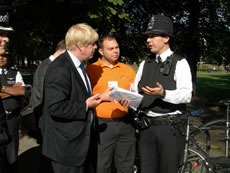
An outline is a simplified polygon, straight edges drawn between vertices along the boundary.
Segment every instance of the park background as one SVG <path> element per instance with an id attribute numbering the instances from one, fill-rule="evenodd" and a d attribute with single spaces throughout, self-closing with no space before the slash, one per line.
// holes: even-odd
<path id="1" fill-rule="evenodd" d="M 68 28 L 74 24 L 82 22 L 88 23 L 96 29 L 100 35 L 110 33 L 117 37 L 121 50 L 121 61 L 130 65 L 136 70 L 140 62 L 148 56 L 149 52 L 146 43 L 146 37 L 142 34 L 146 29 L 150 17 L 155 14 L 163 14 L 173 19 L 175 36 L 172 40 L 172 47 L 173 51 L 186 57 L 191 68 L 193 78 L 194 90 L 192 102 L 188 106 L 189 109 L 203 108 L 217 119 L 218 115 L 224 116 L 226 108 L 218 102 L 223 99 L 230 99 L 230 53 L 229 49 L 230 45 L 230 0 L 86 0 L 0 0 L 0 4 L 5 3 L 11 7 L 10 16 L 10 25 L 15 29 L 10 35 L 10 40 L 9 50 L 11 54 L 11 61 L 12 65 L 16 65 L 22 73 L 26 84 L 32 84 L 32 76 L 39 63 L 53 53 L 58 42 L 63 39 Z M 19 161 L 24 163 L 23 168 L 21 172 L 26 173 L 25 169 L 30 170 L 26 172 L 34 172 L 36 165 L 31 164 L 32 158 L 36 158 L 33 153 L 33 149 L 37 150 L 38 146 L 30 150 L 26 150 L 32 146 L 37 146 L 35 141 L 30 142 L 31 138 L 21 129 L 20 148 L 20 152 Z M 21 118 L 23 124 L 31 125 L 31 116 Z M 96 53 L 93 61 L 99 56 Z"/>
<path id="2" fill-rule="evenodd" d="M 39 63 L 53 53 L 58 42 L 63 39 L 68 28 L 74 24 L 82 22 L 88 23 L 96 29 L 100 35 L 110 33 L 117 37 L 121 50 L 121 61 L 128 64 L 132 65 L 136 71 L 140 62 L 150 54 L 146 44 L 146 36 L 142 34 L 146 29 L 150 17 L 155 14 L 163 14 L 169 17 L 173 20 L 175 37 L 171 38 L 171 43 L 173 51 L 186 57 L 191 68 L 194 86 L 193 103 L 200 106 L 213 104 L 218 105 L 220 99 L 230 99 L 230 79 L 229 75 L 230 67 L 230 53 L 229 49 L 230 45 L 230 0 L 129 0 L 47 0 L 0 0 L 0 3 L 5 3 L 10 6 L 10 23 L 14 29 L 14 32 L 10 34 L 10 43 L 9 48 L 11 55 L 11 63 L 17 66 L 24 76 L 26 83 L 31 84 L 33 74 Z M 96 53 L 93 62 L 99 55 Z"/>

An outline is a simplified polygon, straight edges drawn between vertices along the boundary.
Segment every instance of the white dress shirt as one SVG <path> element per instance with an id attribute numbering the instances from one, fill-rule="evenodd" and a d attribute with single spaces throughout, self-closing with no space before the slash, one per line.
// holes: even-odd
<path id="1" fill-rule="evenodd" d="M 87 84 L 86 83 L 85 78 L 81 69 L 80 68 L 81 63 L 78 59 L 78 58 L 75 57 L 71 52 L 67 51 L 69 54 L 73 62 L 81 77 L 84 83 L 86 88 L 88 89 L 86 90 L 90 90 L 92 94 L 92 90 L 89 78 L 88 79 L 88 75 L 87 74 L 87 79 L 90 86 L 90 88 L 87 88 Z"/>
<path id="2" fill-rule="evenodd" d="M 49 58 L 51 62 L 55 60 L 55 57 L 52 55 L 51 54 Z"/>
<path id="3" fill-rule="evenodd" d="M 84 83 L 86 88 L 88 89 L 86 90 L 91 90 L 92 93 L 92 90 L 91 85 L 89 79 L 87 74 L 87 79 L 90 86 L 90 88 L 87 88 L 87 86 L 84 75 L 81 69 L 80 68 L 81 63 L 78 59 L 78 58 L 73 55 L 72 53 L 67 50 L 67 51 L 71 58 L 74 64 L 74 65 L 78 71 Z M 86 111 L 88 111 L 88 106 L 86 102 Z M 93 115 L 91 111 L 91 118 L 92 116 L 91 121 L 93 119 Z"/>

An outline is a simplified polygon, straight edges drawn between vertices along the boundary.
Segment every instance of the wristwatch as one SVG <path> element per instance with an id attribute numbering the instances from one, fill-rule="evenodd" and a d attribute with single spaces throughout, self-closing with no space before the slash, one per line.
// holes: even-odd
<path id="1" fill-rule="evenodd" d="M 166 94 L 165 88 L 164 90 L 163 88 L 163 92 L 161 96 L 160 97 L 161 99 L 165 98 Z"/>
<path id="2" fill-rule="evenodd" d="M 5 87 L 4 84 L 1 88 L 1 92 L 4 92 L 5 91 Z"/>

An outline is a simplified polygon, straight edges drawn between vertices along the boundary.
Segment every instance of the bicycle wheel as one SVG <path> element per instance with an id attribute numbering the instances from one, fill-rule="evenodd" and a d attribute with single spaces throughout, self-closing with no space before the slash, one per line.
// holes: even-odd
<path id="1" fill-rule="evenodd" d="M 188 150 L 188 158 L 186 162 L 181 166 L 178 173 L 213 173 L 213 169 L 208 157 L 207 154 L 202 151 L 200 151 L 192 147 L 191 146 Z"/>
<path id="2" fill-rule="evenodd" d="M 190 135 L 194 137 L 194 139 L 195 139 L 203 145 L 203 147 L 202 148 L 208 153 L 211 147 L 211 141 L 210 130 L 223 130 L 225 127 L 226 120 L 223 118 L 218 119 L 212 120 L 201 125 L 197 128 L 197 127 L 192 129 Z"/>
<path id="3" fill-rule="evenodd" d="M 199 127 L 203 125 L 197 126 L 192 125 L 190 129 L 190 136 L 191 136 L 198 142 L 196 142 L 202 149 L 208 153 L 210 149 L 210 134 L 208 130 L 205 130 Z"/>
<path id="4" fill-rule="evenodd" d="M 224 118 L 218 118 L 220 119 L 215 119 L 205 123 L 199 127 L 202 129 L 208 130 L 219 129 L 220 129 L 220 125 L 221 126 L 225 127 L 226 123 L 226 119 Z"/>

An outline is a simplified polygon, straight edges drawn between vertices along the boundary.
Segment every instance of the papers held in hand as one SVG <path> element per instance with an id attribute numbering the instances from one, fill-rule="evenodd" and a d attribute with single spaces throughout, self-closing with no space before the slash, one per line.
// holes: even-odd
<path id="1" fill-rule="evenodd" d="M 118 87 L 114 87 L 114 88 L 111 93 L 110 96 L 111 96 L 115 99 L 113 100 L 118 100 L 120 98 L 126 98 L 130 100 L 130 107 L 135 110 L 137 109 L 140 104 L 142 100 L 143 96 L 137 93 L 126 90 Z"/>

